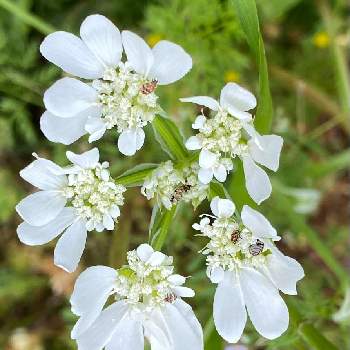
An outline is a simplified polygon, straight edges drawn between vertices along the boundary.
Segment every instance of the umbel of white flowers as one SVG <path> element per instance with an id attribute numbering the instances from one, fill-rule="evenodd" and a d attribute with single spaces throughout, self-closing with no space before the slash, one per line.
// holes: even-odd
<path id="1" fill-rule="evenodd" d="M 127 255 L 128 265 L 117 270 L 104 266 L 96 266 L 88 268 L 77 279 L 71 299 L 72 311 L 80 317 L 72 331 L 72 338 L 76 339 L 79 350 L 123 349 L 132 350 L 144 350 L 144 337 L 149 341 L 152 350 L 181 350 L 185 349 L 198 350 L 203 350 L 203 340 L 202 329 L 190 306 L 180 298 L 185 297 L 194 297 L 194 290 L 182 286 L 187 278 L 174 273 L 173 258 L 155 250 L 147 244 L 142 244 L 135 250 L 129 251 Z M 110 295 L 115 298 L 115 302 L 104 308 Z"/>
<path id="2" fill-rule="evenodd" d="M 282 137 L 275 135 L 260 135 L 254 128 L 252 116 L 248 111 L 256 107 L 256 99 L 250 92 L 234 83 L 229 83 L 221 90 L 220 103 L 211 97 L 199 96 L 179 99 L 183 102 L 192 102 L 207 107 L 215 113 L 209 119 L 202 114 L 198 116 L 192 126 L 198 133 L 187 140 L 186 147 L 190 150 L 201 150 L 199 157 L 199 164 L 201 168 L 198 175 L 201 182 L 208 183 L 215 177 L 219 182 L 225 182 L 228 172 L 233 169 L 231 158 L 239 157 L 243 162 L 247 190 L 252 199 L 259 204 L 270 196 L 272 190 L 270 181 L 265 171 L 256 164 L 256 162 L 274 171 L 279 168 L 279 159 L 283 141 Z"/>
<path id="3" fill-rule="evenodd" d="M 108 170 L 108 162 L 99 163 L 99 150 L 95 148 L 80 155 L 67 151 L 67 158 L 72 162 L 72 166 L 62 168 L 48 159 L 38 158 L 20 172 L 21 177 L 39 189 L 39 191 L 29 195 L 17 205 L 16 210 L 24 221 L 16 231 L 21 242 L 30 245 L 41 245 L 50 241 L 65 231 L 58 241 L 54 253 L 54 261 L 56 265 L 69 272 L 75 271 L 84 249 L 88 231 L 96 230 L 100 232 L 105 229 L 112 230 L 120 214 L 119 206 L 123 205 L 124 199 L 123 194 L 125 187 L 116 183 L 111 177 Z"/>
<path id="4" fill-rule="evenodd" d="M 144 142 L 145 134 L 142 128 L 153 120 L 156 113 L 160 111 L 155 90 L 158 85 L 167 85 L 180 79 L 192 68 L 192 59 L 180 46 L 165 40 L 160 41 L 151 49 L 141 37 L 129 31 L 124 31 L 120 34 L 118 29 L 113 23 L 103 16 L 99 15 L 91 15 L 84 20 L 80 28 L 80 38 L 70 33 L 61 31 L 55 32 L 46 37 L 40 47 L 40 51 L 44 57 L 68 73 L 80 78 L 92 80 L 91 85 L 76 79 L 67 77 L 59 80 L 46 91 L 44 97 L 44 103 L 47 110 L 43 115 L 40 122 L 42 131 L 50 141 L 71 144 L 85 134 L 90 134 L 89 143 L 101 138 L 107 129 L 116 128 L 119 134 L 118 145 L 119 151 L 126 155 L 132 155 L 141 148 Z M 125 63 L 121 62 L 123 46 L 128 60 Z"/>
<path id="5" fill-rule="evenodd" d="M 273 243 L 280 239 L 275 230 L 264 216 L 245 204 L 241 213 L 242 223 L 234 216 L 235 204 L 229 200 L 216 197 L 211 201 L 211 210 L 214 215 L 204 215 L 199 224 L 194 224 L 193 228 L 209 239 L 209 242 L 201 252 L 207 257 L 207 274 L 211 281 L 218 284 L 214 299 L 213 313 L 215 325 L 218 332 L 228 342 L 238 342 L 243 332 L 247 318 L 247 312 L 254 326 L 261 335 L 269 339 L 273 339 L 280 336 L 288 327 L 289 320 L 288 309 L 278 291 L 292 295 L 297 294 L 296 283 L 305 276 L 303 269 L 297 261 L 282 254 Z"/>

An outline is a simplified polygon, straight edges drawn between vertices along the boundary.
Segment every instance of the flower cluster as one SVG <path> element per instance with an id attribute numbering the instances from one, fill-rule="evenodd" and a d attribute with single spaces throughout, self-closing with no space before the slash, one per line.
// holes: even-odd
<path id="1" fill-rule="evenodd" d="M 96 266 L 88 268 L 77 279 L 71 299 L 72 311 L 80 317 L 72 331 L 72 338 L 77 340 L 79 349 L 121 348 L 137 350 L 144 350 L 144 336 L 150 342 L 152 349 L 177 349 L 188 348 L 198 350 L 203 348 L 203 343 L 201 327 L 189 305 L 180 298 L 194 296 L 194 290 L 182 286 L 187 278 L 177 274 L 173 274 L 172 258 L 152 249 L 148 244 L 142 244 L 136 250 L 128 252 L 128 265 L 117 270 L 104 266 Z M 103 309 L 110 295 L 114 296 L 115 302 Z"/>
<path id="2" fill-rule="evenodd" d="M 296 294 L 296 282 L 305 276 L 302 267 L 293 259 L 285 256 L 275 247 L 274 242 L 280 239 L 275 230 L 264 216 L 245 204 L 241 213 L 242 223 L 234 216 L 235 206 L 230 200 L 216 197 L 211 201 L 211 209 L 214 215 L 204 215 L 200 222 L 192 226 L 210 240 L 201 253 L 206 255 L 207 267 L 207 274 L 213 283 L 218 283 L 214 301 L 214 319 L 216 327 L 220 335 L 229 342 L 237 342 L 241 337 L 247 318 L 246 308 L 251 319 L 257 331 L 269 340 L 278 337 L 287 329 L 289 319 L 287 307 L 277 291 L 279 290 L 287 294 Z M 231 320 L 233 313 L 236 321 Z"/>
<path id="3" fill-rule="evenodd" d="M 181 169 L 174 168 L 173 162 L 169 160 L 157 167 L 145 180 L 140 192 L 149 199 L 156 198 L 159 203 L 163 204 L 166 209 L 170 209 L 174 205 L 181 201 L 187 202 L 191 202 L 195 208 L 207 197 L 208 185 L 201 183 L 198 179 L 198 175 L 199 167 L 197 163 L 193 163 Z"/>
<path id="4" fill-rule="evenodd" d="M 90 133 L 89 142 L 96 141 L 102 137 L 107 129 L 116 128 L 120 135 L 118 139 L 118 147 L 120 152 L 126 155 L 132 155 L 141 148 L 144 142 L 145 135 L 142 128 L 154 118 L 156 112 L 160 110 L 154 91 L 158 85 L 167 85 L 180 79 L 192 68 L 192 59 L 180 46 L 165 40 L 159 42 L 151 49 L 141 37 L 129 31 L 124 31 L 120 33 L 117 27 L 105 17 L 100 15 L 87 16 L 80 28 L 80 38 L 67 32 L 56 32 L 47 36 L 41 45 L 40 50 L 44 57 L 68 73 L 83 79 L 93 80 L 90 84 L 71 78 L 64 78 L 56 82 L 45 92 L 44 103 L 47 110 L 41 118 L 41 128 L 46 137 L 53 142 L 59 142 L 67 145 L 77 140 L 86 133 Z M 121 62 L 123 48 L 127 57 L 127 62 Z"/>

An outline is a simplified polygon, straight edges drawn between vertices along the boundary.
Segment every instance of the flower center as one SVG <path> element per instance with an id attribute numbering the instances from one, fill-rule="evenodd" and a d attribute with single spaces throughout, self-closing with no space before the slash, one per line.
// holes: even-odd
<path id="1" fill-rule="evenodd" d="M 112 229 L 113 223 L 116 222 L 119 215 L 119 206 L 123 204 L 124 200 L 123 193 L 127 189 L 123 186 L 114 182 L 107 169 L 108 161 L 102 164 L 98 163 L 94 169 L 86 169 L 80 168 L 75 172 L 68 175 L 68 185 L 63 191 L 70 204 L 77 210 L 79 216 L 87 220 L 87 228 L 89 231 L 95 229 L 99 231 L 104 229 L 102 228 Z"/>
<path id="2" fill-rule="evenodd" d="M 119 268 L 114 290 L 116 299 L 121 300 L 126 300 L 128 303 L 136 305 L 140 303 L 144 305 L 146 308 L 151 309 L 157 306 L 163 306 L 167 301 L 171 303 L 176 300 L 176 295 L 171 289 L 176 286 L 169 281 L 169 277 L 173 274 L 173 258 L 167 256 L 161 264 L 155 266 L 141 260 L 138 256 L 135 250 L 127 253 L 128 265 L 120 269 Z"/>
<path id="3" fill-rule="evenodd" d="M 196 136 L 200 139 L 203 148 L 209 150 L 214 153 L 223 153 L 228 154 L 232 157 L 238 156 L 242 154 L 247 146 L 246 147 L 246 142 L 242 136 L 242 123 L 228 114 L 227 112 L 220 110 L 212 117 L 206 119 L 203 125 L 199 130 L 199 132 Z"/>
<path id="4" fill-rule="evenodd" d="M 253 235 L 247 228 L 239 224 L 232 218 L 217 218 L 211 225 L 208 217 L 204 217 L 199 225 L 203 236 L 209 237 L 210 241 L 202 251 L 203 254 L 207 256 L 207 264 L 210 268 L 221 267 L 225 270 L 232 270 L 243 265 L 248 265 L 256 267 L 265 262 L 267 255 L 271 254 L 271 252 L 263 241 L 256 238 Z"/>
<path id="5" fill-rule="evenodd" d="M 99 94 L 98 98 L 99 102 L 102 107 L 102 118 L 105 122 L 108 130 L 116 126 L 119 133 L 127 129 L 134 128 L 142 128 L 148 123 L 152 121 L 159 108 L 157 101 L 158 96 L 154 92 L 158 83 L 155 79 L 151 81 L 146 79 L 141 75 L 135 72 L 125 64 L 121 64 L 115 69 L 109 69 L 104 73 L 103 80 L 93 80 L 93 87 L 97 90 Z"/>

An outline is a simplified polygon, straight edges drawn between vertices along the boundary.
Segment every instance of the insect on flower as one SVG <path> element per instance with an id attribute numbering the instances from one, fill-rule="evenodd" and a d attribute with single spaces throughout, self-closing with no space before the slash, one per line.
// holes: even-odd
<path id="1" fill-rule="evenodd" d="M 238 230 L 234 230 L 231 235 L 231 242 L 235 243 L 233 244 L 237 243 L 240 238 L 240 231 Z"/>
<path id="2" fill-rule="evenodd" d="M 170 199 L 172 203 L 174 203 L 178 201 L 182 198 L 183 194 L 188 192 L 191 188 L 191 185 L 185 183 L 177 187 L 174 192 Z"/>
<path id="3" fill-rule="evenodd" d="M 256 243 L 249 246 L 249 251 L 251 255 L 256 256 L 260 254 L 263 250 L 264 248 L 264 243 L 258 239 L 257 239 Z"/>
<path id="4" fill-rule="evenodd" d="M 164 300 L 165 301 L 169 303 L 173 303 L 177 298 L 178 297 L 174 294 L 172 293 L 168 293 L 170 294 L 167 294 Z"/>
<path id="5" fill-rule="evenodd" d="M 142 94 L 147 95 L 151 93 L 156 89 L 158 82 L 156 79 L 154 79 L 150 82 L 146 83 L 142 85 L 140 90 Z"/>

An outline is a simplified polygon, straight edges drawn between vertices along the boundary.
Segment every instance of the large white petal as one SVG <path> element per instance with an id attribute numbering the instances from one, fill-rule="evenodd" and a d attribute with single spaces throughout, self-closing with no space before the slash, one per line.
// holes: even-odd
<path id="1" fill-rule="evenodd" d="M 128 31 L 122 31 L 122 40 L 124 48 L 127 58 L 128 62 L 135 71 L 146 76 L 147 76 L 154 61 L 153 52 L 144 40 L 136 34 L 132 32 Z"/>
<path id="2" fill-rule="evenodd" d="M 231 343 L 237 342 L 240 338 L 243 332 L 247 319 L 247 315 L 240 285 L 238 280 L 234 272 L 225 272 L 225 278 L 219 283 L 214 296 L 213 315 L 216 328 L 219 334 L 227 341 Z"/>
<path id="3" fill-rule="evenodd" d="M 88 118 L 87 122 L 85 126 L 85 130 L 90 134 L 89 139 L 89 143 L 91 143 L 95 141 L 100 139 L 104 134 L 106 131 L 106 125 L 102 118 Z"/>
<path id="4" fill-rule="evenodd" d="M 68 118 L 64 118 L 56 116 L 46 110 L 42 116 L 40 120 L 40 128 L 43 133 L 49 141 L 61 143 L 67 145 L 71 144 L 76 141 L 81 137 L 86 134 L 85 127 L 87 117 L 85 113 L 79 114 L 76 116 Z"/>
<path id="5" fill-rule="evenodd" d="M 265 269 L 268 275 L 279 290 L 280 289 L 284 294 L 297 295 L 296 284 L 297 282 L 304 277 L 304 271 L 302 267 L 296 260 L 284 255 L 276 248 L 272 250 L 272 253 L 268 257 L 268 263 Z"/>
<path id="6" fill-rule="evenodd" d="M 106 346 L 106 350 L 144 350 L 144 337 L 142 323 L 138 320 L 132 318 L 132 317 L 125 317 L 120 323 L 109 342 Z"/>
<path id="7" fill-rule="evenodd" d="M 42 226 L 48 223 L 54 219 L 61 211 L 66 204 L 66 200 L 60 192 L 54 191 L 40 191 L 35 193 L 31 194 L 22 200 L 16 207 L 16 211 L 22 218 L 25 221 L 29 224 L 35 226 Z"/>
<path id="8" fill-rule="evenodd" d="M 268 339 L 273 339 L 278 337 L 287 330 L 289 321 L 288 309 L 284 301 L 280 295 L 277 288 L 265 277 L 259 272 L 250 268 L 245 268 L 240 270 L 240 281 L 244 299 L 248 312 L 250 318 L 257 331 L 263 336 Z"/>
<path id="9" fill-rule="evenodd" d="M 77 154 L 67 150 L 66 154 L 67 158 L 74 164 L 82 168 L 89 169 L 94 168 L 98 162 L 99 160 L 99 151 L 96 147 L 92 149 L 81 154 Z"/>
<path id="10" fill-rule="evenodd" d="M 164 85 L 172 83 L 180 79 L 189 72 L 192 67 L 192 59 L 190 55 L 184 51 L 182 47 L 174 43 L 165 40 L 161 40 L 155 45 L 152 50 L 154 58 L 154 62 L 148 75 L 152 78 L 156 79 L 159 85 Z"/>
<path id="11" fill-rule="evenodd" d="M 40 158 L 35 160 L 26 167 L 20 171 L 20 176 L 25 180 L 34 186 L 38 188 L 43 190 L 58 189 L 62 188 L 67 182 L 66 176 L 63 173 L 63 169 L 59 166 L 51 161 L 43 158 Z"/>
<path id="12" fill-rule="evenodd" d="M 120 32 L 116 26 L 107 18 L 101 15 L 89 15 L 82 23 L 80 29 L 80 36 L 90 50 L 105 67 L 116 67 L 120 61 L 122 53 L 122 45 Z"/>
<path id="13" fill-rule="evenodd" d="M 201 149 L 202 146 L 200 140 L 197 136 L 192 136 L 186 141 L 185 145 L 188 150 L 196 150 Z"/>
<path id="14" fill-rule="evenodd" d="M 217 158 L 216 154 L 208 150 L 204 149 L 202 150 L 201 151 L 199 157 L 199 166 L 202 168 L 208 169 L 213 167 L 215 164 L 217 160 Z"/>
<path id="15" fill-rule="evenodd" d="M 227 172 L 225 166 L 221 164 L 218 165 L 213 168 L 214 176 L 219 182 L 225 182 L 227 177 Z"/>
<path id="16" fill-rule="evenodd" d="M 225 199 L 221 199 L 217 196 L 212 199 L 212 200 L 210 204 L 210 207 L 213 214 L 218 217 L 225 217 L 227 218 L 232 216 L 235 211 L 235 205 L 231 200 Z"/>
<path id="17" fill-rule="evenodd" d="M 277 171 L 279 164 L 279 160 L 282 147 L 283 143 L 283 138 L 277 135 L 265 135 L 259 137 L 259 144 L 256 144 L 253 139 L 248 142 L 250 153 L 255 162 L 265 166 L 273 171 Z"/>
<path id="18" fill-rule="evenodd" d="M 272 238 L 272 239 L 277 237 L 277 233 L 275 229 L 267 219 L 262 214 L 248 206 L 249 205 L 244 205 L 241 213 L 241 217 L 244 225 L 257 237 L 264 238 Z"/>
<path id="19" fill-rule="evenodd" d="M 59 235 L 66 228 L 73 223 L 74 219 L 76 218 L 75 209 L 71 208 L 63 208 L 61 212 L 57 216 L 57 217 L 45 225 L 41 226 L 32 226 L 25 222 L 20 224 L 17 229 L 18 238 L 22 243 L 33 246 L 34 245 L 41 245 L 46 243 L 50 241 Z"/>
<path id="20" fill-rule="evenodd" d="M 247 111 L 252 109 L 256 107 L 257 102 L 255 96 L 247 90 L 241 87 L 238 84 L 230 82 L 232 83 L 227 83 L 221 91 L 220 100 L 220 105 L 225 108 L 233 107 L 235 109 L 242 111 Z"/>
<path id="21" fill-rule="evenodd" d="M 264 170 L 257 166 L 250 156 L 243 156 L 243 166 L 245 175 L 246 185 L 247 190 L 251 198 L 258 204 L 267 199 L 271 194 L 272 188 L 271 183 L 268 176 Z"/>
<path id="22" fill-rule="evenodd" d="M 74 272 L 79 262 L 85 247 L 86 239 L 87 235 L 86 224 L 85 220 L 81 219 L 71 225 L 63 234 L 58 241 L 55 248 L 54 255 L 54 261 L 55 265 L 60 267 L 68 272 Z"/>
<path id="23" fill-rule="evenodd" d="M 55 82 L 44 94 L 44 103 L 47 110 L 55 115 L 66 118 L 73 117 L 78 114 L 84 112 L 86 116 L 100 116 L 101 108 L 97 103 L 98 95 L 97 91 L 87 84 L 74 78 L 65 77 Z"/>
<path id="24" fill-rule="evenodd" d="M 44 40 L 40 46 L 40 52 L 45 58 L 59 67 L 68 73 L 85 79 L 94 79 L 102 77 L 104 71 L 104 67 L 97 59 L 82 40 L 73 34 L 62 31 L 58 31 L 48 35 Z"/>
<path id="25" fill-rule="evenodd" d="M 203 350 L 203 338 L 201 332 L 198 327 L 193 320 L 194 315 L 192 310 L 186 309 L 182 306 L 181 313 L 178 308 L 179 304 L 177 307 L 173 304 L 167 303 L 162 310 L 163 316 L 169 332 L 170 338 L 170 342 L 172 345 L 171 349 L 176 350 L 190 349 L 193 350 Z"/>
<path id="26" fill-rule="evenodd" d="M 207 184 L 210 183 L 213 178 L 213 170 L 211 169 L 200 168 L 198 172 L 198 177 L 199 181 L 203 184 Z"/>
<path id="27" fill-rule="evenodd" d="M 118 141 L 118 148 L 121 153 L 128 156 L 134 155 L 143 145 L 145 137 L 145 134 L 142 128 L 138 128 L 136 129 L 127 129 L 122 132 L 119 136 Z"/>
<path id="28" fill-rule="evenodd" d="M 148 244 L 144 243 L 144 244 L 139 245 L 137 249 L 136 250 L 138 257 L 144 262 L 148 261 L 154 252 L 154 249 Z"/>
<path id="29" fill-rule="evenodd" d="M 124 317 L 128 310 L 128 307 L 125 301 L 119 301 L 114 303 L 102 311 L 100 315 L 86 331 L 77 338 L 78 350 L 101 350 L 105 345 L 109 343 L 112 337 L 118 326 L 122 324 Z"/>
<path id="30" fill-rule="evenodd" d="M 203 106 L 207 107 L 212 110 L 217 111 L 219 108 L 219 104 L 216 100 L 211 97 L 205 96 L 195 96 L 191 97 L 185 98 L 180 98 L 180 101 L 183 102 L 188 102 L 197 104 Z"/>
<path id="31" fill-rule="evenodd" d="M 71 296 L 70 301 L 72 307 L 72 311 L 77 315 L 82 315 L 89 312 L 93 308 L 96 301 L 102 298 L 106 300 L 109 293 L 112 289 L 117 276 L 117 273 L 115 269 L 105 266 L 93 266 L 88 268 L 83 272 L 79 276 L 75 283 L 74 290 Z"/>

